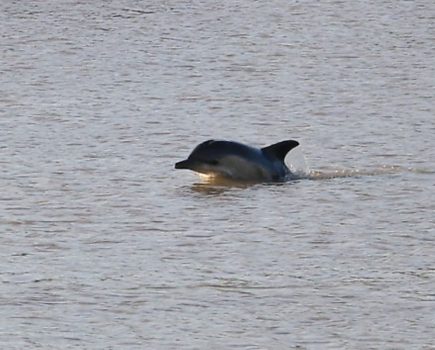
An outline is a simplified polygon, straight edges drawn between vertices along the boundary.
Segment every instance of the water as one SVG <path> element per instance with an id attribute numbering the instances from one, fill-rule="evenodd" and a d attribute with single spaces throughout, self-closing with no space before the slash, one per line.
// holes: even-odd
<path id="1" fill-rule="evenodd" d="M 284 1 L 237 1 L 51 1 L 1 2 L 0 131 L 0 254 L 2 263 L 0 291 L 0 345 L 6 349 L 360 349 L 435 349 L 435 240 L 434 233 L 435 127 L 434 108 L 435 6 L 432 1 L 308 2 Z M 194 173 L 173 170 L 174 163 L 185 158 L 196 144 L 210 138 L 222 138 L 262 146 L 293 137 L 302 144 L 286 158 L 290 166 L 302 166 L 311 176 L 284 184 L 259 184 L 252 186 L 215 186 L 202 184 Z"/>

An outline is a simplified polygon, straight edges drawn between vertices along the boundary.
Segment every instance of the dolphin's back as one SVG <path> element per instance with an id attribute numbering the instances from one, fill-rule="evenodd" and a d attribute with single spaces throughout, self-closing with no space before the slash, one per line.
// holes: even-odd
<path id="1" fill-rule="evenodd" d="M 275 146 L 273 145 L 263 149 L 253 147 L 240 143 L 232 141 L 208 141 L 207 147 L 208 155 L 210 157 L 210 150 L 216 152 L 215 156 L 219 158 L 221 163 L 227 169 L 229 177 L 240 180 L 269 181 L 283 180 L 289 171 L 284 162 L 285 155 L 281 156 L 287 146 L 283 144 Z"/>
<path id="2" fill-rule="evenodd" d="M 209 140 L 202 143 L 196 147 L 192 153 L 195 153 L 196 156 L 200 156 L 204 151 L 204 156 L 209 157 L 213 154 L 217 156 L 224 156 L 229 154 L 247 158 L 252 157 L 260 157 L 261 153 L 259 149 L 237 142 L 233 141 L 217 140 Z"/>

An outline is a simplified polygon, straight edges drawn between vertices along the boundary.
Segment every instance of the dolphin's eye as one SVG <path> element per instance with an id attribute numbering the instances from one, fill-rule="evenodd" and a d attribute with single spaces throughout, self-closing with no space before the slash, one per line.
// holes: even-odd
<path id="1" fill-rule="evenodd" d="M 216 160 L 211 160 L 207 162 L 208 164 L 213 165 L 217 165 L 220 163 Z"/>

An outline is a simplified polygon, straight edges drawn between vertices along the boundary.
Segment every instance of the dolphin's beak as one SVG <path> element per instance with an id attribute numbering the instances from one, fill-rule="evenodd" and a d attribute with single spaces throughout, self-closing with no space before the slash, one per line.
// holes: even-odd
<path id="1" fill-rule="evenodd" d="M 188 159 L 181 161 L 176 163 L 175 165 L 175 169 L 192 169 L 192 162 Z"/>

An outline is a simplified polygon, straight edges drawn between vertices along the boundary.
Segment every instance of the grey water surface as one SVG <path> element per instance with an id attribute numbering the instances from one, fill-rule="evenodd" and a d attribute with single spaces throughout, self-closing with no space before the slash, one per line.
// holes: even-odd
<path id="1" fill-rule="evenodd" d="M 410 1 L 253 1 L 249 0 L 87 1 L 4 1 L 0 2 L 1 57 L 0 74 L 0 349 L 435 349 L 435 1 Z M 302 144 L 287 157 L 288 165 L 308 175 L 303 179 L 280 184 L 260 184 L 249 186 L 220 186 L 202 183 L 193 172 L 174 170 L 174 163 L 186 157 L 197 143 L 212 138 L 229 139 L 260 147 L 286 139 L 296 139 Z"/>

